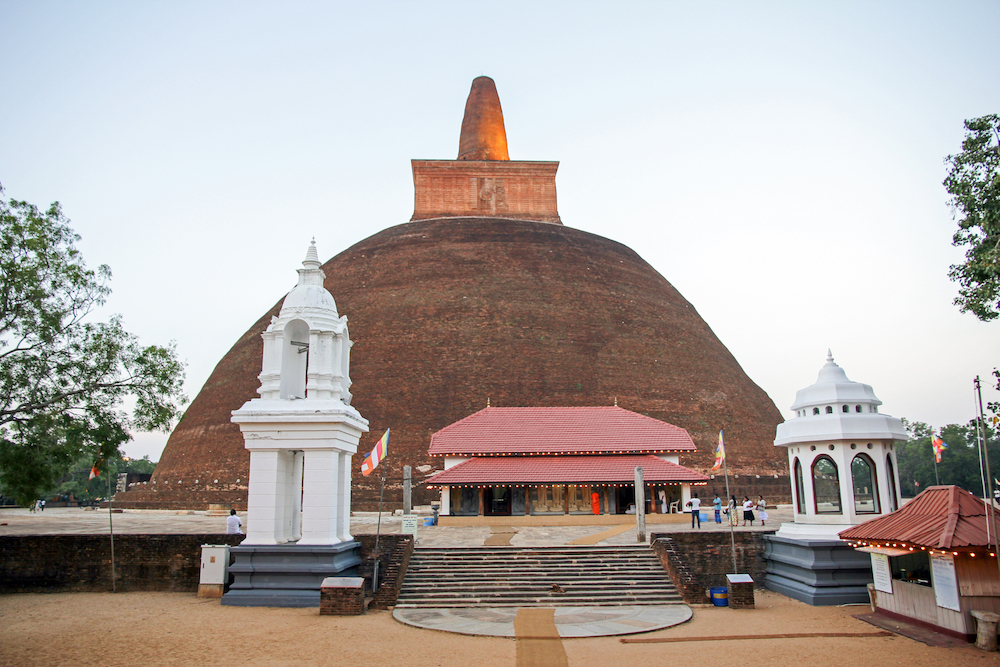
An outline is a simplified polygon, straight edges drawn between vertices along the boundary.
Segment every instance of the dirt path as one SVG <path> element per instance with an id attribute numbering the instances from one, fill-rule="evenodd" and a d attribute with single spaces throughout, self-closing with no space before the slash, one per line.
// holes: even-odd
<path id="1" fill-rule="evenodd" d="M 516 642 L 509 639 L 474 637 L 424 630 L 396 623 L 388 612 L 375 612 L 359 617 L 320 617 L 315 609 L 224 608 L 216 601 L 178 593 L 70 594 L 29 594 L 0 596 L 0 665 L 21 667 L 46 666 L 206 665 L 233 664 L 257 666 L 382 665 L 414 667 L 464 665 L 513 667 L 516 663 Z M 659 666 L 667 664 L 718 664 L 742 667 L 785 665 L 817 667 L 849 665 L 972 666 L 1000 664 L 999 654 L 985 654 L 970 646 L 956 649 L 934 648 L 905 638 L 815 638 L 683 643 L 623 644 L 616 637 L 562 640 L 570 667 L 602 665 Z M 812 607 L 771 592 L 759 592 L 755 611 L 696 606 L 692 622 L 639 637 L 804 632 L 863 632 L 877 629 L 851 617 L 867 607 Z"/>

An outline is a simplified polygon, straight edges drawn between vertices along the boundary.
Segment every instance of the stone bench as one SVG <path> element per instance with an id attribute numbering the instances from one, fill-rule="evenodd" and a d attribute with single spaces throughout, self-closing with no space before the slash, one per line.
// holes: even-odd
<path id="1" fill-rule="evenodd" d="M 364 602 L 365 592 L 364 577 L 327 577 L 322 581 L 320 591 L 320 615 L 359 615 L 364 613 Z"/>

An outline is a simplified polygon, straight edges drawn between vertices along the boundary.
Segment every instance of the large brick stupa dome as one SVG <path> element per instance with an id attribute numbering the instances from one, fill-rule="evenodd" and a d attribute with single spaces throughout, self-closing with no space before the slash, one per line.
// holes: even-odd
<path id="1" fill-rule="evenodd" d="M 637 253 L 620 243 L 561 224 L 555 205 L 555 162 L 510 162 L 493 80 L 482 76 L 474 82 L 467 106 L 458 160 L 414 161 L 415 209 L 412 221 L 391 227 L 348 248 L 324 264 L 325 285 L 350 323 L 353 404 L 370 423 L 371 431 L 362 438 L 359 454 L 366 453 L 386 428 L 391 427 L 386 496 L 390 507 L 399 505 L 403 465 L 412 465 L 417 483 L 443 464 L 427 454 L 432 433 L 487 406 L 564 406 L 617 405 L 688 429 L 699 452 L 681 456 L 680 464 L 709 474 L 719 430 L 725 428 L 729 469 L 734 494 L 763 494 L 774 501 L 789 497 L 787 459 L 773 444 L 776 425 L 783 420 L 771 400 L 745 373 L 689 302 Z M 115 498 L 123 506 L 204 509 L 210 502 L 245 507 L 249 459 L 239 428 L 230 422 L 231 412 L 256 395 L 262 350 L 261 334 L 279 309 L 280 300 L 242 335 L 216 368 L 171 435 L 150 484 Z M 378 475 L 361 477 L 361 455 L 354 460 L 353 508 L 370 510 L 378 502 Z M 419 484 L 413 502 L 427 503 L 436 495 Z M 709 484 L 707 492 L 725 492 L 724 479 Z"/>

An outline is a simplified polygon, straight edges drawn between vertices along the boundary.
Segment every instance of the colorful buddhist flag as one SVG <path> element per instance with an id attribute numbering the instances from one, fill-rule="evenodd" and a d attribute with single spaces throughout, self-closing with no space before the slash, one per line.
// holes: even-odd
<path id="1" fill-rule="evenodd" d="M 98 460 L 91 469 L 88 481 L 92 480 L 99 476 L 100 472 L 99 467 L 102 461 L 103 460 Z"/>
<path id="2" fill-rule="evenodd" d="M 364 476 L 369 475 L 387 455 L 387 446 L 389 438 L 390 428 L 385 433 L 365 459 L 362 465 L 361 471 Z"/>
<path id="3" fill-rule="evenodd" d="M 943 451 L 949 447 L 938 435 L 932 435 L 932 445 L 935 456 L 936 462 L 939 463 L 941 462 L 941 455 Z"/>
<path id="4" fill-rule="evenodd" d="M 719 441 L 716 452 L 716 460 L 712 470 L 718 469 L 722 467 L 725 460 L 725 450 L 723 432 L 724 431 L 720 430 L 719 437 Z"/>

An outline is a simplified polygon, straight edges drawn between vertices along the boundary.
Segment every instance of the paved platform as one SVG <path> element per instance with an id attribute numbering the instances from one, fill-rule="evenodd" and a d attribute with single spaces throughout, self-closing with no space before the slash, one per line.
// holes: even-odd
<path id="1" fill-rule="evenodd" d="M 623 516 L 621 533 L 605 525 L 533 526 L 419 526 L 417 538 L 417 547 L 481 547 L 495 534 L 503 533 L 513 547 L 560 546 L 575 543 L 610 545 L 638 544 L 633 518 Z M 18 508 L 0 508 L 0 536 L 11 535 L 101 534 L 109 531 L 109 511 L 51 507 L 39 512 Z M 116 534 L 168 534 L 225 533 L 225 516 L 209 516 L 203 511 L 147 510 L 124 510 L 111 516 Z M 375 533 L 379 519 L 378 512 L 354 512 L 351 518 L 351 530 L 354 535 Z M 773 530 L 792 519 L 792 508 L 788 506 L 771 509 L 767 526 L 737 527 L 736 531 L 757 530 Z M 647 525 L 647 541 L 651 532 L 691 532 L 690 522 Z M 401 518 L 384 512 L 381 518 L 381 532 L 386 533 L 401 533 Z M 716 524 L 711 520 L 702 524 L 701 531 L 729 531 L 726 523 Z M 246 512 L 238 514 L 246 524 Z"/>
<path id="2" fill-rule="evenodd" d="M 684 623 L 691 619 L 693 614 L 691 608 L 683 604 L 656 606 L 584 607 L 559 607 L 554 609 L 554 622 L 560 638 L 598 637 L 632 634 L 657 630 Z M 514 620 L 520 607 L 493 607 L 489 608 L 457 608 L 437 609 L 417 608 L 393 609 L 393 616 L 397 621 L 420 628 L 470 635 L 504 637 L 515 637 Z"/>

